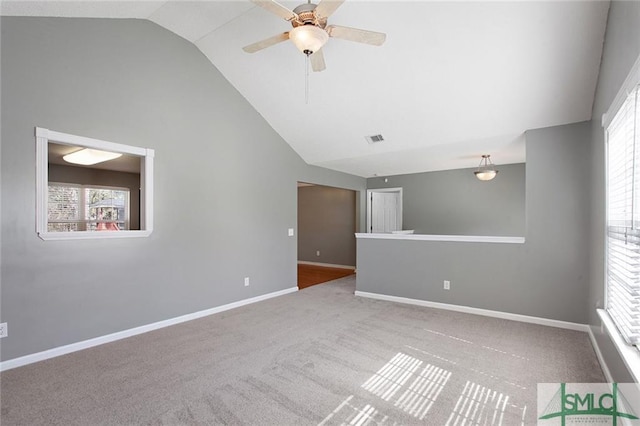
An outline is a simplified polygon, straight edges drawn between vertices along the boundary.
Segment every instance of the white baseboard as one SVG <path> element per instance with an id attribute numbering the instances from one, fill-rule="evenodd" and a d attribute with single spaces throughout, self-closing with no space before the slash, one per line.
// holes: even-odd
<path id="1" fill-rule="evenodd" d="M 465 306 L 448 304 L 423 300 L 365 292 L 359 291 L 355 291 L 356 296 L 366 297 L 375 299 L 435 308 L 486 316 L 510 320 L 542 325 L 586 332 L 590 330 L 589 325 L 530 316 L 503 312 Z"/>
<path id="2" fill-rule="evenodd" d="M 0 372 L 30 364 L 59 356 L 115 341 L 184 322 L 193 320 L 218 313 L 265 300 L 298 291 L 298 286 L 250 298 L 220 306 L 149 324 L 71 344 L 54 348 L 40 352 L 0 362 Z"/>
<path id="3" fill-rule="evenodd" d="M 610 371 L 607 365 L 603 355 L 596 340 L 593 331 L 590 325 L 588 328 L 588 334 L 593 348 L 602 370 L 608 383 L 613 383 L 614 381 Z"/>
<path id="4" fill-rule="evenodd" d="M 343 265 L 324 263 L 317 262 L 303 261 L 299 261 L 296 263 L 300 264 L 307 265 L 319 266 L 335 268 L 355 270 L 357 268 L 355 266 Z"/>

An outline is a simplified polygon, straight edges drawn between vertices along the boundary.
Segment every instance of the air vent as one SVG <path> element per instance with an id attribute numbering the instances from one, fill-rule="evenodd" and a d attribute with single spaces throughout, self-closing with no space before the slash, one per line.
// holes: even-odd
<path id="1" fill-rule="evenodd" d="M 383 136 L 380 134 L 375 135 L 367 136 L 365 137 L 368 143 L 373 144 L 371 143 L 376 143 L 383 142 L 384 140 Z"/>

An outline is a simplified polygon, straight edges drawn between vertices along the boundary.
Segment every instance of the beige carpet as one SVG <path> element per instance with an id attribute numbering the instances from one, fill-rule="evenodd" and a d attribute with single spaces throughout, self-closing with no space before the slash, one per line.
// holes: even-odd
<path id="1" fill-rule="evenodd" d="M 64 425 L 192 425 L 218 424 L 241 425 L 423 424 L 436 425 L 469 423 L 515 425 L 536 423 L 536 383 L 541 382 L 598 382 L 605 381 L 586 333 L 354 297 L 355 277 L 348 277 L 327 284 L 241 308 L 1 373 L 1 426 L 53 424 Z"/>

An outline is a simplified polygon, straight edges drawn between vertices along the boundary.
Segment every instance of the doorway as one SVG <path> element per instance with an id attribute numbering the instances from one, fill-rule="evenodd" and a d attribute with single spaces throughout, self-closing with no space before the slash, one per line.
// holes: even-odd
<path id="1" fill-rule="evenodd" d="M 402 196 L 402 188 L 385 188 L 381 189 L 375 189 L 367 190 L 367 233 L 388 233 L 402 230 L 402 207 L 403 203 Z"/>
<path id="2" fill-rule="evenodd" d="M 355 234 L 358 230 L 359 221 L 357 216 L 358 212 L 359 193 L 353 190 L 298 182 L 298 285 L 300 289 L 346 276 L 354 273 L 356 261 L 356 245 Z"/>

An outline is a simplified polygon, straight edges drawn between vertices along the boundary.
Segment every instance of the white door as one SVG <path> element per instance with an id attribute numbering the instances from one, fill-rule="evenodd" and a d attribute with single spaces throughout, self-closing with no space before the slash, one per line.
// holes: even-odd
<path id="1" fill-rule="evenodd" d="M 369 190 L 368 203 L 369 211 L 368 217 L 369 221 L 368 232 L 373 233 L 387 233 L 402 229 L 402 193 L 401 188 L 393 188 L 395 189 Z"/>

